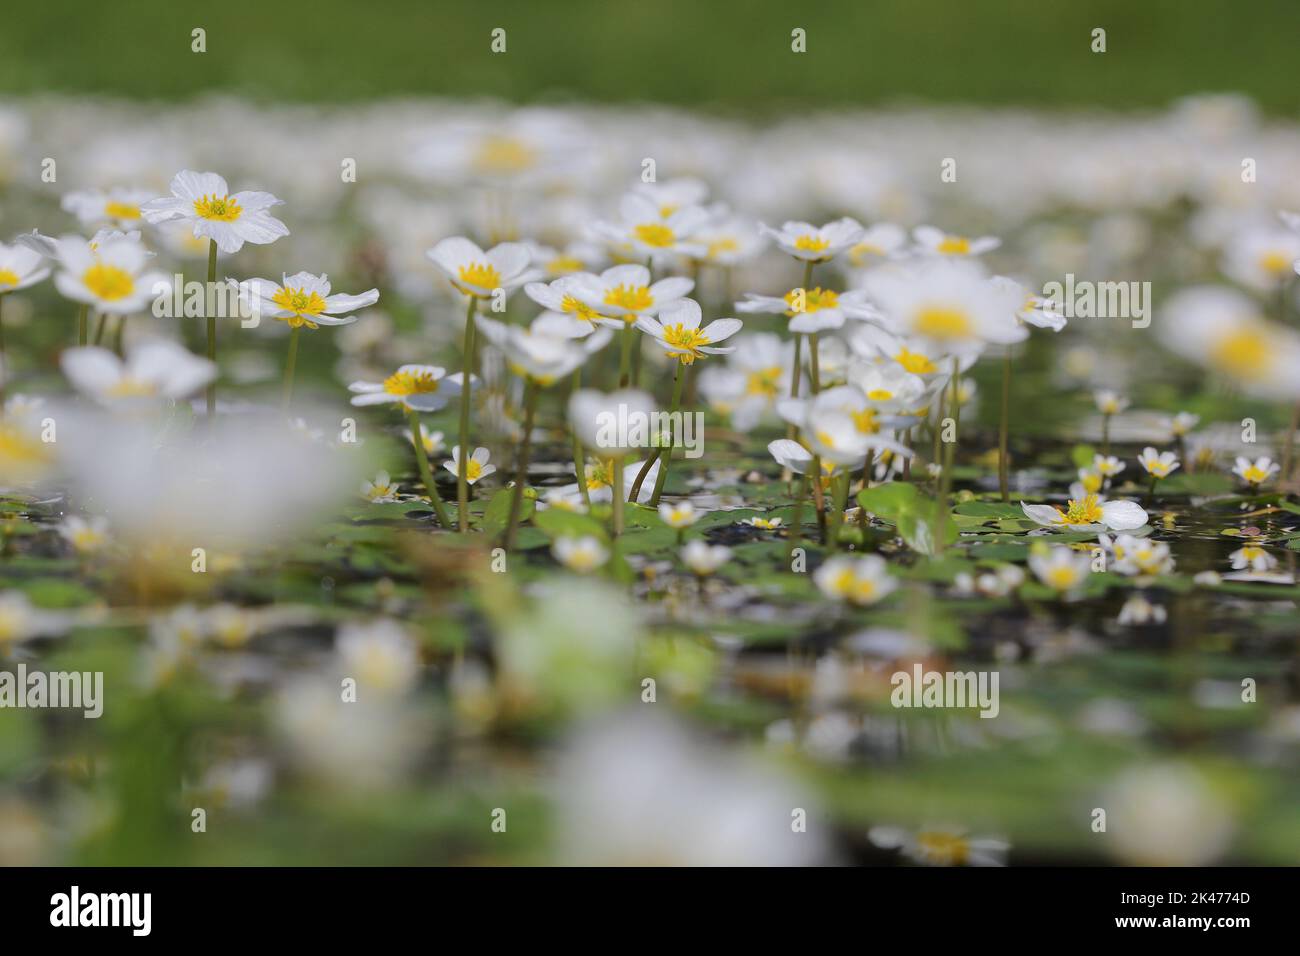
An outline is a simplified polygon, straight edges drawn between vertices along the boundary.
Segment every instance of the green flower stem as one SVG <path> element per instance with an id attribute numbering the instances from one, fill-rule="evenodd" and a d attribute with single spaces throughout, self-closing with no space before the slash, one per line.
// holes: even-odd
<path id="1" fill-rule="evenodd" d="M 96 328 L 93 343 L 97 347 L 101 345 L 107 323 L 107 313 L 101 313 L 98 317 L 96 324 Z"/>
<path id="2" fill-rule="evenodd" d="M 82 304 L 79 309 L 78 314 L 78 344 L 83 347 L 88 344 L 88 318 L 89 308 L 88 304 Z"/>
<path id="3" fill-rule="evenodd" d="M 799 545 L 802 539 L 803 508 L 808 491 L 808 476 L 801 476 L 802 480 L 799 481 L 799 491 L 795 501 L 789 538 L 790 546 L 788 553 L 789 558 L 793 558 L 793 552 Z"/>
<path id="4" fill-rule="evenodd" d="M 3 309 L 4 295 L 0 295 L 0 419 L 4 418 L 5 396 L 5 381 L 8 376 L 7 355 L 5 345 L 3 319 Z"/>
<path id="5" fill-rule="evenodd" d="M 949 505 L 948 500 L 952 485 L 952 472 L 958 435 L 954 434 L 954 441 L 944 443 L 942 468 L 940 476 L 939 492 L 936 498 L 935 518 L 931 532 L 933 552 L 937 556 L 942 555 L 945 547 L 944 534 Z M 959 407 L 960 369 L 959 360 L 954 357 L 950 403 L 953 409 L 954 422 L 955 428 L 957 423 L 957 411 Z"/>
<path id="6" fill-rule="evenodd" d="M 290 333 L 283 383 L 282 407 L 285 412 L 289 409 L 292 397 L 299 340 L 301 327 L 293 327 Z"/>
<path id="7" fill-rule="evenodd" d="M 1110 423 L 1111 415 L 1108 413 L 1103 413 L 1102 418 L 1102 455 L 1110 456 Z"/>
<path id="8" fill-rule="evenodd" d="M 624 326 L 621 333 L 620 346 L 619 388 L 627 388 L 630 383 L 630 362 L 634 329 L 634 323 L 628 322 L 624 316 Z"/>
<path id="9" fill-rule="evenodd" d="M 819 347 L 819 333 L 815 332 L 809 335 L 809 346 L 811 394 L 816 396 L 820 392 Z"/>
<path id="10" fill-rule="evenodd" d="M 613 457 L 612 472 L 612 535 L 616 538 L 622 535 L 624 526 L 624 498 L 623 494 L 624 458 L 620 452 Z"/>
<path id="11" fill-rule="evenodd" d="M 430 465 L 421 435 L 418 414 L 415 410 L 408 408 L 406 412 L 408 424 L 410 428 L 415 455 L 420 476 L 431 501 L 440 526 L 450 530 L 451 525 L 431 471 Z"/>
<path id="12" fill-rule="evenodd" d="M 217 256 L 218 248 L 215 240 L 210 238 L 209 247 L 207 277 L 207 302 L 209 314 L 206 318 L 207 358 L 215 364 L 217 360 L 217 327 L 216 316 L 212 313 L 215 306 L 213 291 L 216 279 Z M 209 421 L 215 416 L 216 404 L 216 377 L 208 386 L 206 392 L 206 409 Z"/>
<path id="13" fill-rule="evenodd" d="M 471 294 L 468 299 L 463 341 L 462 377 L 459 416 L 459 442 L 460 450 L 457 480 L 458 519 L 460 533 L 467 533 L 469 529 L 469 507 L 468 462 L 470 457 L 469 438 L 469 416 L 471 400 L 471 382 L 473 367 L 474 341 L 474 321 L 477 299 Z"/>
<path id="14" fill-rule="evenodd" d="M 674 445 L 670 444 L 659 452 L 659 457 L 661 464 L 650 502 L 650 507 L 658 507 L 671 462 Z M 679 409 L 683 383 L 685 376 L 685 364 L 679 360 L 675 371 L 669 420 L 671 421 Z"/>
<path id="15" fill-rule="evenodd" d="M 513 550 L 522 503 L 524 488 L 526 484 L 531 448 L 531 435 L 534 424 L 538 394 L 538 386 L 532 379 L 526 381 L 524 401 L 525 405 L 524 431 L 518 461 L 514 491 L 512 497 L 504 543 L 506 551 Z"/>
<path id="16" fill-rule="evenodd" d="M 575 430 L 573 437 L 573 458 L 577 483 L 585 505 L 589 509 L 591 504 L 590 495 L 585 474 L 585 467 L 581 442 Z M 581 389 L 582 373 L 581 366 L 573 372 L 572 392 L 576 393 Z"/>
<path id="17" fill-rule="evenodd" d="M 1004 503 L 1009 502 L 1009 469 L 1008 446 L 1010 398 L 1012 370 L 1011 350 L 1009 345 L 1003 360 L 1001 391 L 998 474 L 1001 499 Z"/>
<path id="18" fill-rule="evenodd" d="M 122 357 L 124 353 L 124 334 L 128 319 L 127 315 L 123 315 L 119 317 L 114 333 L 113 346 L 113 350 L 118 357 Z"/>

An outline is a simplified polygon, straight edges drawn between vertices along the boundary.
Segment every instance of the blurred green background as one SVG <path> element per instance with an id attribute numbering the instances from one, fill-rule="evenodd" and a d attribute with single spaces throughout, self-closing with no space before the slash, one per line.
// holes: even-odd
<path id="1" fill-rule="evenodd" d="M 1288 114 L 1300 107 L 1300 86 L 1289 71 L 1300 35 L 1300 4 L 1293 0 L 1070 0 L 861 0 L 796 4 L 788 0 L 567 0 L 389 0 L 371 4 L 342 0 L 289 3 L 242 0 L 200 5 L 158 0 L 106 3 L 99 0 L 56 0 L 9 11 L 0 24 L 0 95 L 54 91 L 173 98 L 220 90 L 264 99 L 353 100 L 398 94 L 491 95 L 526 101 L 553 99 L 646 100 L 764 112 L 816 104 L 891 103 L 909 99 L 1027 105 L 1159 106 L 1193 91 L 1237 91 L 1250 94 L 1271 114 Z M 1090 31 L 1099 25 L 1107 30 L 1108 53 L 1090 52 Z M 795 26 L 807 30 L 808 53 L 792 54 L 789 35 Z M 507 53 L 489 52 L 490 30 L 507 29 Z M 207 29 L 207 53 L 191 53 L 191 29 Z"/>

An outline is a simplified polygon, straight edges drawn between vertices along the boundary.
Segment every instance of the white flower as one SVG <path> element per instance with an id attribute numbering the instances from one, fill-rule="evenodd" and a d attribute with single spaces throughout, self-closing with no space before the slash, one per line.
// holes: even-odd
<path id="1" fill-rule="evenodd" d="M 552 544 L 552 553 L 556 559 L 568 569 L 581 573 L 589 573 L 602 567 L 609 560 L 610 552 L 595 536 L 560 536 Z"/>
<path id="2" fill-rule="evenodd" d="M 1124 411 L 1130 404 L 1128 399 L 1111 390 L 1099 390 L 1094 393 L 1094 400 L 1098 411 L 1104 415 L 1115 415 Z"/>
<path id="3" fill-rule="evenodd" d="M 510 325 L 480 315 L 475 318 L 477 326 L 487 340 L 501 350 L 511 371 L 546 387 L 568 375 L 584 363 L 589 356 L 607 344 L 612 333 L 607 329 L 600 329 L 580 342 L 570 336 L 553 334 L 546 331 L 548 317 L 564 318 L 557 313 L 543 313 L 528 327 Z"/>
<path id="4" fill-rule="evenodd" d="M 681 549 L 680 555 L 683 563 L 690 571 L 698 576 L 703 577 L 713 573 L 731 558 L 732 553 L 729 548 L 719 545 L 710 545 L 704 541 L 696 539 L 689 542 Z"/>
<path id="5" fill-rule="evenodd" d="M 380 297 L 377 289 L 354 295 L 338 293 L 331 294 L 331 286 L 325 274 L 319 276 L 306 272 L 283 276 L 283 286 L 269 279 L 250 279 L 238 284 L 241 297 L 259 310 L 258 314 L 286 322 L 292 328 L 306 327 L 314 330 L 320 325 L 338 326 L 354 322 L 359 317 L 343 315 L 375 304 Z"/>
<path id="6" fill-rule="evenodd" d="M 550 508 L 573 513 L 586 514 L 588 509 L 576 484 L 565 488 L 552 488 L 546 491 L 541 500 L 537 502 L 537 509 L 541 511 Z"/>
<path id="7" fill-rule="evenodd" d="M 1164 345 L 1185 357 L 1226 377 L 1248 394 L 1256 398 L 1293 400 L 1300 397 L 1300 377 L 1294 373 L 1300 365 L 1300 335 L 1290 328 L 1262 317 L 1257 303 L 1236 290 L 1216 287 L 1197 287 L 1177 294 L 1167 303 L 1158 326 Z"/>
<path id="8" fill-rule="evenodd" d="M 658 514 L 665 524 L 674 529 L 681 530 L 694 525 L 702 516 L 688 499 L 675 503 L 662 502 L 658 508 Z"/>
<path id="9" fill-rule="evenodd" d="M 759 230 L 757 223 L 741 217 L 729 217 L 715 223 L 709 223 L 695 233 L 692 239 L 693 244 L 703 247 L 704 253 L 700 258 L 705 262 L 720 266 L 731 267 L 753 260 L 766 246 L 766 238 Z"/>
<path id="10" fill-rule="evenodd" d="M 40 636 L 59 633 L 65 625 L 61 616 L 35 608 L 24 593 L 17 591 L 2 591 L 0 595 L 0 656 L 5 655 L 18 643 Z"/>
<path id="11" fill-rule="evenodd" d="M 726 358 L 725 366 L 713 365 L 702 370 L 698 379 L 700 391 L 712 408 L 722 414 L 731 414 L 733 427 L 746 433 L 757 425 L 765 414 L 774 409 L 778 398 L 789 393 L 793 347 L 773 333 L 742 333 L 733 340 L 734 351 Z"/>
<path id="12" fill-rule="evenodd" d="M 29 247 L 17 244 L 11 245 L 0 243 L 0 294 L 27 288 L 45 279 L 51 271 L 42 254 Z"/>
<path id="13" fill-rule="evenodd" d="M 1068 323 L 1068 319 L 1060 309 L 1059 304 L 1053 301 L 1032 293 L 1017 281 L 1006 276 L 994 276 L 990 281 L 996 286 L 1007 289 L 1009 294 L 1015 295 L 1022 303 L 1016 314 L 1021 321 L 1039 328 L 1049 328 L 1055 332 L 1061 331 Z"/>
<path id="14" fill-rule="evenodd" d="M 1007 344 L 1022 341 L 1029 333 L 1016 316 L 1023 303 L 1017 293 L 989 281 L 974 263 L 941 257 L 921 259 L 874 270 L 865 277 L 863 290 L 883 315 L 880 323 L 885 330 L 903 338 L 914 338 L 925 344 L 927 353 L 932 350 L 942 354 L 977 352 L 988 344 Z"/>
<path id="15" fill-rule="evenodd" d="M 1247 458 L 1238 456 L 1232 471 L 1250 485 L 1257 486 L 1267 481 L 1280 470 L 1280 466 L 1267 456 L 1258 457 L 1253 463 Z"/>
<path id="16" fill-rule="evenodd" d="M 1138 460 L 1148 474 L 1156 478 L 1164 478 L 1179 468 L 1180 464 L 1174 452 L 1168 451 L 1159 454 L 1154 447 L 1147 446 L 1138 458 Z"/>
<path id="17" fill-rule="evenodd" d="M 570 317 L 578 334 L 587 334 L 595 330 L 597 319 L 603 318 L 601 313 L 580 299 L 576 293 L 578 286 L 599 283 L 599 278 L 588 273 L 566 275 L 549 283 L 539 282 L 529 282 L 523 287 L 527 296 L 550 312 Z"/>
<path id="18" fill-rule="evenodd" d="M 1127 464 L 1115 456 L 1106 456 L 1095 453 L 1093 461 L 1092 471 L 1107 479 L 1112 478 L 1124 471 Z"/>
<path id="19" fill-rule="evenodd" d="M 597 315 L 592 320 L 604 325 L 620 328 L 636 321 L 637 317 L 653 315 L 683 298 L 694 289 L 694 281 L 683 277 L 667 277 L 651 284 L 649 271 L 644 265 L 617 265 L 599 274 L 575 274 L 568 293 Z"/>
<path id="20" fill-rule="evenodd" d="M 590 501 L 597 503 L 607 503 L 612 501 L 612 487 L 614 479 L 612 458 L 602 458 L 584 465 L 584 479 Z M 636 500 L 641 504 L 647 503 L 652 496 L 661 461 L 656 455 L 643 481 Z M 623 479 L 623 496 L 627 500 L 645 461 L 637 461 L 625 464 Z M 580 486 L 576 483 L 554 490 L 560 494 L 581 502 Z M 579 505 L 567 510 L 581 510 Z"/>
<path id="21" fill-rule="evenodd" d="M 1099 545 L 1114 558 L 1109 570 L 1125 575 L 1140 577 L 1152 577 L 1171 574 L 1175 566 L 1169 545 L 1165 542 L 1123 534 L 1113 539 L 1103 533 L 1099 538 Z"/>
<path id="22" fill-rule="evenodd" d="M 857 468 L 863 464 L 867 454 L 885 451 L 908 457 L 913 454 L 911 450 L 880 431 L 876 411 L 860 389 L 852 384 L 825 390 L 812 399 L 783 399 L 778 402 L 778 409 L 783 418 L 800 429 L 811 453 L 832 464 Z"/>
<path id="23" fill-rule="evenodd" d="M 379 471 L 373 480 L 364 481 L 361 487 L 361 494 L 373 503 L 390 503 L 398 500 L 399 486 L 391 480 L 390 475 L 385 471 Z"/>
<path id="24" fill-rule="evenodd" d="M 1095 494 L 1089 494 L 1081 499 L 1072 499 L 1065 510 L 1049 505 L 1031 505 L 1021 502 L 1022 509 L 1026 516 L 1041 525 L 1064 529 L 1098 531 L 1106 529 L 1121 531 L 1133 530 L 1146 524 L 1148 519 L 1146 512 L 1135 502 L 1124 500 L 1106 500 Z"/>
<path id="25" fill-rule="evenodd" d="M 1223 257 L 1222 270 L 1225 275 L 1237 282 L 1259 292 L 1269 292 L 1275 290 L 1292 276 L 1296 264 L 1300 259 L 1300 235 L 1293 230 L 1270 224 L 1266 226 L 1254 226 L 1243 230 L 1229 240 Z"/>
<path id="26" fill-rule="evenodd" d="M 120 359 L 110 350 L 92 346 L 66 349 L 60 356 L 61 369 L 76 389 L 106 405 L 129 404 L 166 399 L 184 399 L 199 391 L 216 377 L 216 366 L 209 360 L 191 354 L 182 346 L 169 340 L 149 339 L 128 347 L 125 359 Z"/>
<path id="27" fill-rule="evenodd" d="M 245 243 L 268 244 L 290 233 L 287 227 L 266 211 L 283 202 L 268 192 L 242 191 L 232 195 L 225 179 L 214 173 L 183 170 L 174 177 L 170 185 L 172 196 L 150 200 L 142 205 L 141 211 L 145 219 L 152 224 L 178 219 L 193 223 L 193 236 L 214 240 L 222 253 L 231 254 L 238 251 Z"/>
<path id="28" fill-rule="evenodd" d="M 1279 563 L 1278 559 L 1259 545 L 1247 545 L 1229 554 L 1230 559 L 1233 570 L 1248 570 L 1256 572 L 1268 572 L 1277 568 Z"/>
<path id="29" fill-rule="evenodd" d="M 95 246 L 80 236 L 68 235 L 59 239 L 57 245 L 59 259 L 63 269 L 55 278 L 55 284 L 61 294 L 70 299 L 89 305 L 101 313 L 126 315 L 142 311 L 156 298 L 170 290 L 170 278 L 159 271 L 144 271 L 151 256 L 138 241 L 120 235 L 106 240 Z"/>
<path id="30" fill-rule="evenodd" d="M 479 480 L 492 474 L 498 469 L 493 465 L 489 464 L 490 452 L 486 447 L 476 447 L 471 455 L 466 468 L 467 475 L 466 480 L 471 486 Z M 454 475 L 459 476 L 461 448 L 457 446 L 452 449 L 452 456 L 450 460 L 443 463 L 443 467 Z"/>
<path id="31" fill-rule="evenodd" d="M 821 592 L 831 598 L 847 601 L 858 606 L 867 606 L 877 603 L 896 589 L 898 582 L 888 573 L 886 561 L 877 555 L 868 555 L 863 557 L 835 556 L 825 561 L 814 574 L 814 582 Z"/>
<path id="32" fill-rule="evenodd" d="M 1029 567 L 1041 583 L 1061 594 L 1072 592 L 1080 588 L 1091 572 L 1092 560 L 1087 553 L 1077 552 L 1065 546 L 1054 546 L 1045 554 L 1031 554 L 1028 560 Z"/>
<path id="33" fill-rule="evenodd" d="M 898 849 L 903 856 L 914 863 L 927 866 L 971 866 L 992 867 L 1005 866 L 1009 845 L 1006 840 L 996 837 L 973 837 L 961 829 L 946 826 L 924 827 L 913 832 L 897 827 L 876 826 L 869 829 L 868 836 L 872 843 L 884 849 Z"/>
<path id="34" fill-rule="evenodd" d="M 60 534 L 74 549 L 78 554 L 85 555 L 92 554 L 102 550 L 109 540 L 107 519 L 100 517 L 84 518 L 77 516 L 68 516 L 58 529 Z"/>
<path id="35" fill-rule="evenodd" d="M 716 343 L 723 341 L 740 330 L 744 323 L 734 318 L 719 318 L 700 328 L 702 313 L 699 305 L 693 299 L 683 299 L 662 309 L 658 317 L 642 316 L 637 319 L 636 326 L 657 341 L 669 356 L 676 357 L 683 366 L 693 364 L 696 359 L 705 355 L 730 353 L 733 347 L 718 347 Z"/>
<path id="36" fill-rule="evenodd" d="M 1108 844 L 1114 854 L 1125 864 L 1144 866 L 1204 866 L 1212 863 L 1228 848 L 1233 827 L 1232 818 L 1228 808 L 1198 771 L 1184 764 L 1146 762 L 1125 771 L 1107 787 L 1098 803 L 1107 808 L 1110 829 Z"/>
<path id="37" fill-rule="evenodd" d="M 466 237 L 451 237 L 441 240 L 426 254 L 446 275 L 461 293 L 479 298 L 491 298 L 497 288 L 507 293 L 540 277 L 540 272 L 530 269 L 531 257 L 527 247 L 520 243 L 506 242 L 495 246 L 486 252 Z"/>
<path id="38" fill-rule="evenodd" d="M 863 227 L 855 220 L 846 217 L 819 227 L 801 221 L 787 221 L 778 230 L 760 223 L 762 233 L 773 238 L 781 250 L 801 261 L 818 263 L 828 261 L 858 243 L 864 235 Z"/>
<path id="39" fill-rule="evenodd" d="M 1199 424 L 1200 417 L 1195 414 L 1183 411 L 1176 414 L 1169 420 L 1168 425 L 1171 437 L 1178 438 L 1186 436 Z"/>
<path id="40" fill-rule="evenodd" d="M 151 191 L 116 187 L 105 191 L 92 190 L 72 192 L 64 196 L 61 203 L 63 209 L 74 214 L 86 226 L 109 224 L 120 229 L 138 228 L 144 219 L 141 207 L 155 194 Z"/>
<path id="41" fill-rule="evenodd" d="M 918 251 L 922 254 L 959 257 L 970 256 L 978 256 L 996 249 L 1001 246 L 1001 240 L 993 236 L 985 236 L 974 238 L 947 233 L 935 227 L 926 225 L 913 229 L 913 237 Z"/>
<path id="42" fill-rule="evenodd" d="M 425 412 L 437 411 L 446 405 L 450 399 L 459 395 L 461 375 L 447 376 L 444 368 L 428 365 L 402 365 L 395 373 L 379 383 L 356 381 L 347 386 L 353 394 L 351 404 L 355 406 L 395 403 L 407 409 Z"/>
<path id="43" fill-rule="evenodd" d="M 866 228 L 860 238 L 848 251 L 848 259 L 851 265 L 861 268 L 895 257 L 901 253 L 907 241 L 907 234 L 901 227 L 892 223 L 880 222 Z"/>
<path id="44" fill-rule="evenodd" d="M 779 517 L 767 518 L 756 516 L 752 516 L 741 521 L 740 523 L 760 530 L 766 530 L 775 531 L 780 529 L 783 524 L 783 519 Z"/>
<path id="45" fill-rule="evenodd" d="M 385 619 L 379 619 L 365 624 L 351 623 L 340 626 L 337 638 L 338 667 L 341 675 L 355 679 L 363 694 L 367 690 L 389 695 L 398 695 L 409 689 L 418 678 L 419 650 L 417 645 L 398 622 Z"/>
<path id="46" fill-rule="evenodd" d="M 619 208 L 619 222 L 600 221 L 592 224 L 591 235 L 608 243 L 621 254 L 637 258 L 651 257 L 657 262 L 678 255 L 703 259 L 708 248 L 694 239 L 695 234 L 708 223 L 710 217 L 706 210 L 696 205 L 665 206 L 641 193 L 634 192 L 623 195 Z"/>
<path id="47" fill-rule="evenodd" d="M 737 311 L 755 314 L 783 314 L 790 319 L 788 327 L 793 332 L 808 334 L 840 328 L 847 318 L 862 319 L 879 319 L 880 313 L 861 291 L 837 292 L 819 287 L 807 289 L 795 288 L 781 296 L 771 296 L 748 293 L 736 305 Z"/>
<path id="48" fill-rule="evenodd" d="M 442 452 L 445 446 L 444 439 L 444 433 L 440 431 L 432 432 L 422 422 L 419 427 L 419 431 L 421 439 L 426 455 L 433 456 Z"/>
<path id="49" fill-rule="evenodd" d="M 644 391 L 628 389 L 605 393 L 589 389 L 580 389 L 571 396 L 568 405 L 568 418 L 582 445 L 592 449 L 599 449 L 602 457 L 611 457 L 620 453 L 626 454 L 634 449 L 649 447 L 652 439 L 650 428 L 656 407 L 653 397 Z M 619 426 L 626 424 L 626 431 Z"/>
<path id="50" fill-rule="evenodd" d="M 1157 624 L 1165 623 L 1167 616 L 1165 608 L 1151 603 L 1140 593 L 1129 598 L 1122 607 L 1117 618 L 1117 623 L 1122 626 Z"/>

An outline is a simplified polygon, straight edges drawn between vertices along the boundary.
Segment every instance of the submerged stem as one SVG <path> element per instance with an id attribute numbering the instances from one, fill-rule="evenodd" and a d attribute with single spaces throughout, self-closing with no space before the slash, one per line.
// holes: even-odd
<path id="1" fill-rule="evenodd" d="M 458 521 L 460 533 L 466 533 L 469 529 L 468 461 L 470 456 L 469 441 L 469 414 L 471 398 L 471 382 L 473 367 L 474 333 L 474 318 L 477 300 L 474 296 L 469 295 L 463 339 L 462 377 L 459 416 L 459 434 L 458 439 L 460 450 L 457 478 Z"/>
<path id="2" fill-rule="evenodd" d="M 419 473 L 432 504 L 440 526 L 446 529 L 451 527 L 445 508 L 432 475 L 428 458 L 421 435 L 418 414 L 414 409 L 408 408 L 406 412 Z"/>

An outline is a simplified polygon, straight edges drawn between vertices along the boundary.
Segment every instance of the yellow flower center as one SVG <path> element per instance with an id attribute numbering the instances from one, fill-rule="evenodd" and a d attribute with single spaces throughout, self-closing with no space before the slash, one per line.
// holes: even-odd
<path id="1" fill-rule="evenodd" d="M 459 267 L 458 271 L 459 279 L 464 285 L 479 289 L 494 290 L 500 286 L 501 278 L 499 271 L 489 263 L 475 263 Z"/>
<path id="2" fill-rule="evenodd" d="M 243 209 L 233 197 L 208 194 L 193 202 L 193 207 L 195 212 L 200 218 L 226 222 L 236 221 L 242 215 Z"/>
<path id="3" fill-rule="evenodd" d="M 674 353 L 683 365 L 692 365 L 696 358 L 701 356 L 700 347 L 710 344 L 710 339 L 697 328 L 678 323 L 674 325 L 664 327 L 664 342 L 677 348 L 690 350 L 682 353 Z"/>
<path id="4" fill-rule="evenodd" d="M 16 287 L 20 281 L 20 277 L 16 273 L 11 270 L 0 268 L 0 288 L 6 287 L 11 288 Z"/>
<path id="5" fill-rule="evenodd" d="M 706 255 L 709 259 L 713 259 L 723 253 L 737 251 L 739 248 L 739 243 L 735 238 L 725 237 L 712 240 L 708 243 Z"/>
<path id="6" fill-rule="evenodd" d="M 572 296 L 566 294 L 561 301 L 561 308 L 563 312 L 573 314 L 590 322 L 600 317 L 598 313 L 593 309 Z"/>
<path id="7" fill-rule="evenodd" d="M 387 378 L 383 383 L 385 392 L 390 395 L 401 396 L 432 393 L 437 391 L 439 387 L 438 379 L 430 372 L 426 370 L 414 371 L 407 370 L 397 372 Z"/>
<path id="8" fill-rule="evenodd" d="M 917 853 L 932 864 L 945 866 L 964 865 L 969 861 L 970 844 L 963 836 L 939 831 L 923 831 L 917 835 Z"/>
<path id="9" fill-rule="evenodd" d="M 141 218 L 141 212 L 138 205 L 109 200 L 105 205 L 104 212 L 108 217 L 116 219 L 126 219 L 135 220 Z"/>
<path id="10" fill-rule="evenodd" d="M 814 235 L 807 234 L 798 236 L 793 244 L 795 248 L 802 251 L 819 252 L 826 250 L 830 244 L 829 240 L 820 236 Z"/>
<path id="11" fill-rule="evenodd" d="M 612 486 L 612 478 L 613 464 L 612 459 L 586 465 L 586 479 L 588 491 L 593 491 Z"/>
<path id="12" fill-rule="evenodd" d="M 128 376 L 121 379 L 108 390 L 109 395 L 116 398 L 152 397 L 157 391 L 155 384 L 140 379 L 132 378 Z"/>
<path id="13" fill-rule="evenodd" d="M 1048 586 L 1057 591 L 1064 591 L 1072 589 L 1077 584 L 1078 574 L 1074 567 L 1070 565 L 1058 565 L 1050 569 L 1047 575 Z"/>
<path id="14" fill-rule="evenodd" d="M 606 292 L 603 300 L 605 304 L 617 307 L 634 313 L 642 311 L 654 305 L 654 299 L 647 286 L 635 286 L 620 284 Z"/>
<path id="15" fill-rule="evenodd" d="M 1255 484 L 1260 484 L 1268 478 L 1268 472 L 1252 464 L 1244 469 L 1243 476 L 1248 483 Z"/>
<path id="16" fill-rule="evenodd" d="M 1257 328 L 1242 328 L 1220 338 L 1212 349 L 1211 358 L 1215 366 L 1227 373 L 1243 379 L 1252 379 L 1266 371 L 1273 361 L 1271 344 L 1267 336 Z"/>
<path id="17" fill-rule="evenodd" d="M 650 223 L 636 226 L 633 231 L 636 238 L 644 244 L 652 247 L 661 248 L 671 247 L 676 240 L 674 232 L 670 227 L 659 223 Z"/>
<path id="18" fill-rule="evenodd" d="M 547 269 L 550 274 L 555 275 L 563 275 L 581 270 L 585 264 L 582 261 L 572 256 L 561 255 L 550 260 L 547 264 Z"/>
<path id="19" fill-rule="evenodd" d="M 393 496 L 395 492 L 394 487 L 390 484 L 375 484 L 370 487 L 369 497 L 373 500 Z"/>
<path id="20" fill-rule="evenodd" d="M 97 262 L 82 275 L 83 284 L 99 299 L 106 301 L 116 301 L 130 296 L 134 289 L 134 280 L 128 272 L 118 267 Z"/>
<path id="21" fill-rule="evenodd" d="M 476 481 L 481 475 L 483 467 L 481 463 L 471 457 L 465 464 L 466 481 Z"/>
<path id="22" fill-rule="evenodd" d="M 919 375 L 924 374 L 931 374 L 937 371 L 935 364 L 925 355 L 910 351 L 904 346 L 894 358 L 904 369 L 910 373 Z"/>
<path id="23" fill-rule="evenodd" d="M 792 290 L 783 297 L 789 307 L 786 315 L 793 316 L 800 313 L 811 313 L 826 309 L 836 308 L 838 301 L 838 294 L 831 290 L 824 290 L 819 287 L 804 291 L 802 311 L 796 308 L 799 289 Z"/>
<path id="24" fill-rule="evenodd" d="M 1081 482 L 1087 494 L 1094 494 L 1100 491 L 1103 480 L 1103 477 L 1100 472 L 1088 472 L 1081 475 Z"/>
<path id="25" fill-rule="evenodd" d="M 480 145 L 473 159 L 473 166 L 481 172 L 502 174 L 522 172 L 533 166 L 537 160 L 537 152 L 523 142 L 515 138 L 506 136 L 488 136 Z"/>
<path id="26" fill-rule="evenodd" d="M 863 433 L 875 433 L 879 431 L 879 425 L 876 409 L 867 408 L 860 411 L 851 412 L 850 415 L 858 432 Z"/>
<path id="27" fill-rule="evenodd" d="M 969 314 L 962 309 L 945 306 L 933 306 L 920 309 L 915 315 L 914 326 L 916 333 L 930 338 L 943 340 L 967 338 L 971 335 L 973 327 Z"/>
<path id="28" fill-rule="evenodd" d="M 850 261 L 855 265 L 860 266 L 872 256 L 883 256 L 885 253 L 883 249 L 877 245 L 867 242 L 860 242 L 851 248 L 849 255 Z"/>
<path id="29" fill-rule="evenodd" d="M 325 300 L 316 292 L 286 287 L 278 290 L 272 297 L 272 301 L 280 308 L 294 314 L 281 319 L 294 328 L 305 326 L 314 329 L 318 326 L 309 319 L 319 316 L 326 306 Z"/>
<path id="30" fill-rule="evenodd" d="M 1257 546 L 1245 546 L 1240 551 L 1240 556 L 1243 561 L 1252 562 L 1262 559 L 1265 555 L 1265 551 L 1261 548 Z"/>
<path id="31" fill-rule="evenodd" d="M 784 370 L 779 367 L 770 367 L 752 372 L 748 375 L 746 389 L 747 394 L 774 397 L 779 393 L 779 383 Z"/>
<path id="32" fill-rule="evenodd" d="M 0 468 L 7 475 L 26 470 L 26 466 L 43 465 L 49 458 L 44 443 L 31 440 L 16 428 L 0 426 Z"/>
<path id="33" fill-rule="evenodd" d="M 1258 261 L 1260 266 L 1264 271 L 1276 276 L 1280 276 L 1291 272 L 1293 259 L 1282 251 L 1270 251 L 1263 254 Z"/>
<path id="34" fill-rule="evenodd" d="M 1071 525 L 1080 525 L 1095 524 L 1101 521 L 1102 509 L 1096 494 L 1087 494 L 1081 501 L 1069 500 L 1067 509 L 1064 513 L 1064 523 Z"/>
<path id="35" fill-rule="evenodd" d="M 937 247 L 937 251 L 943 254 L 950 255 L 968 255 L 970 251 L 970 239 L 960 236 L 945 236 L 939 243 Z"/>

